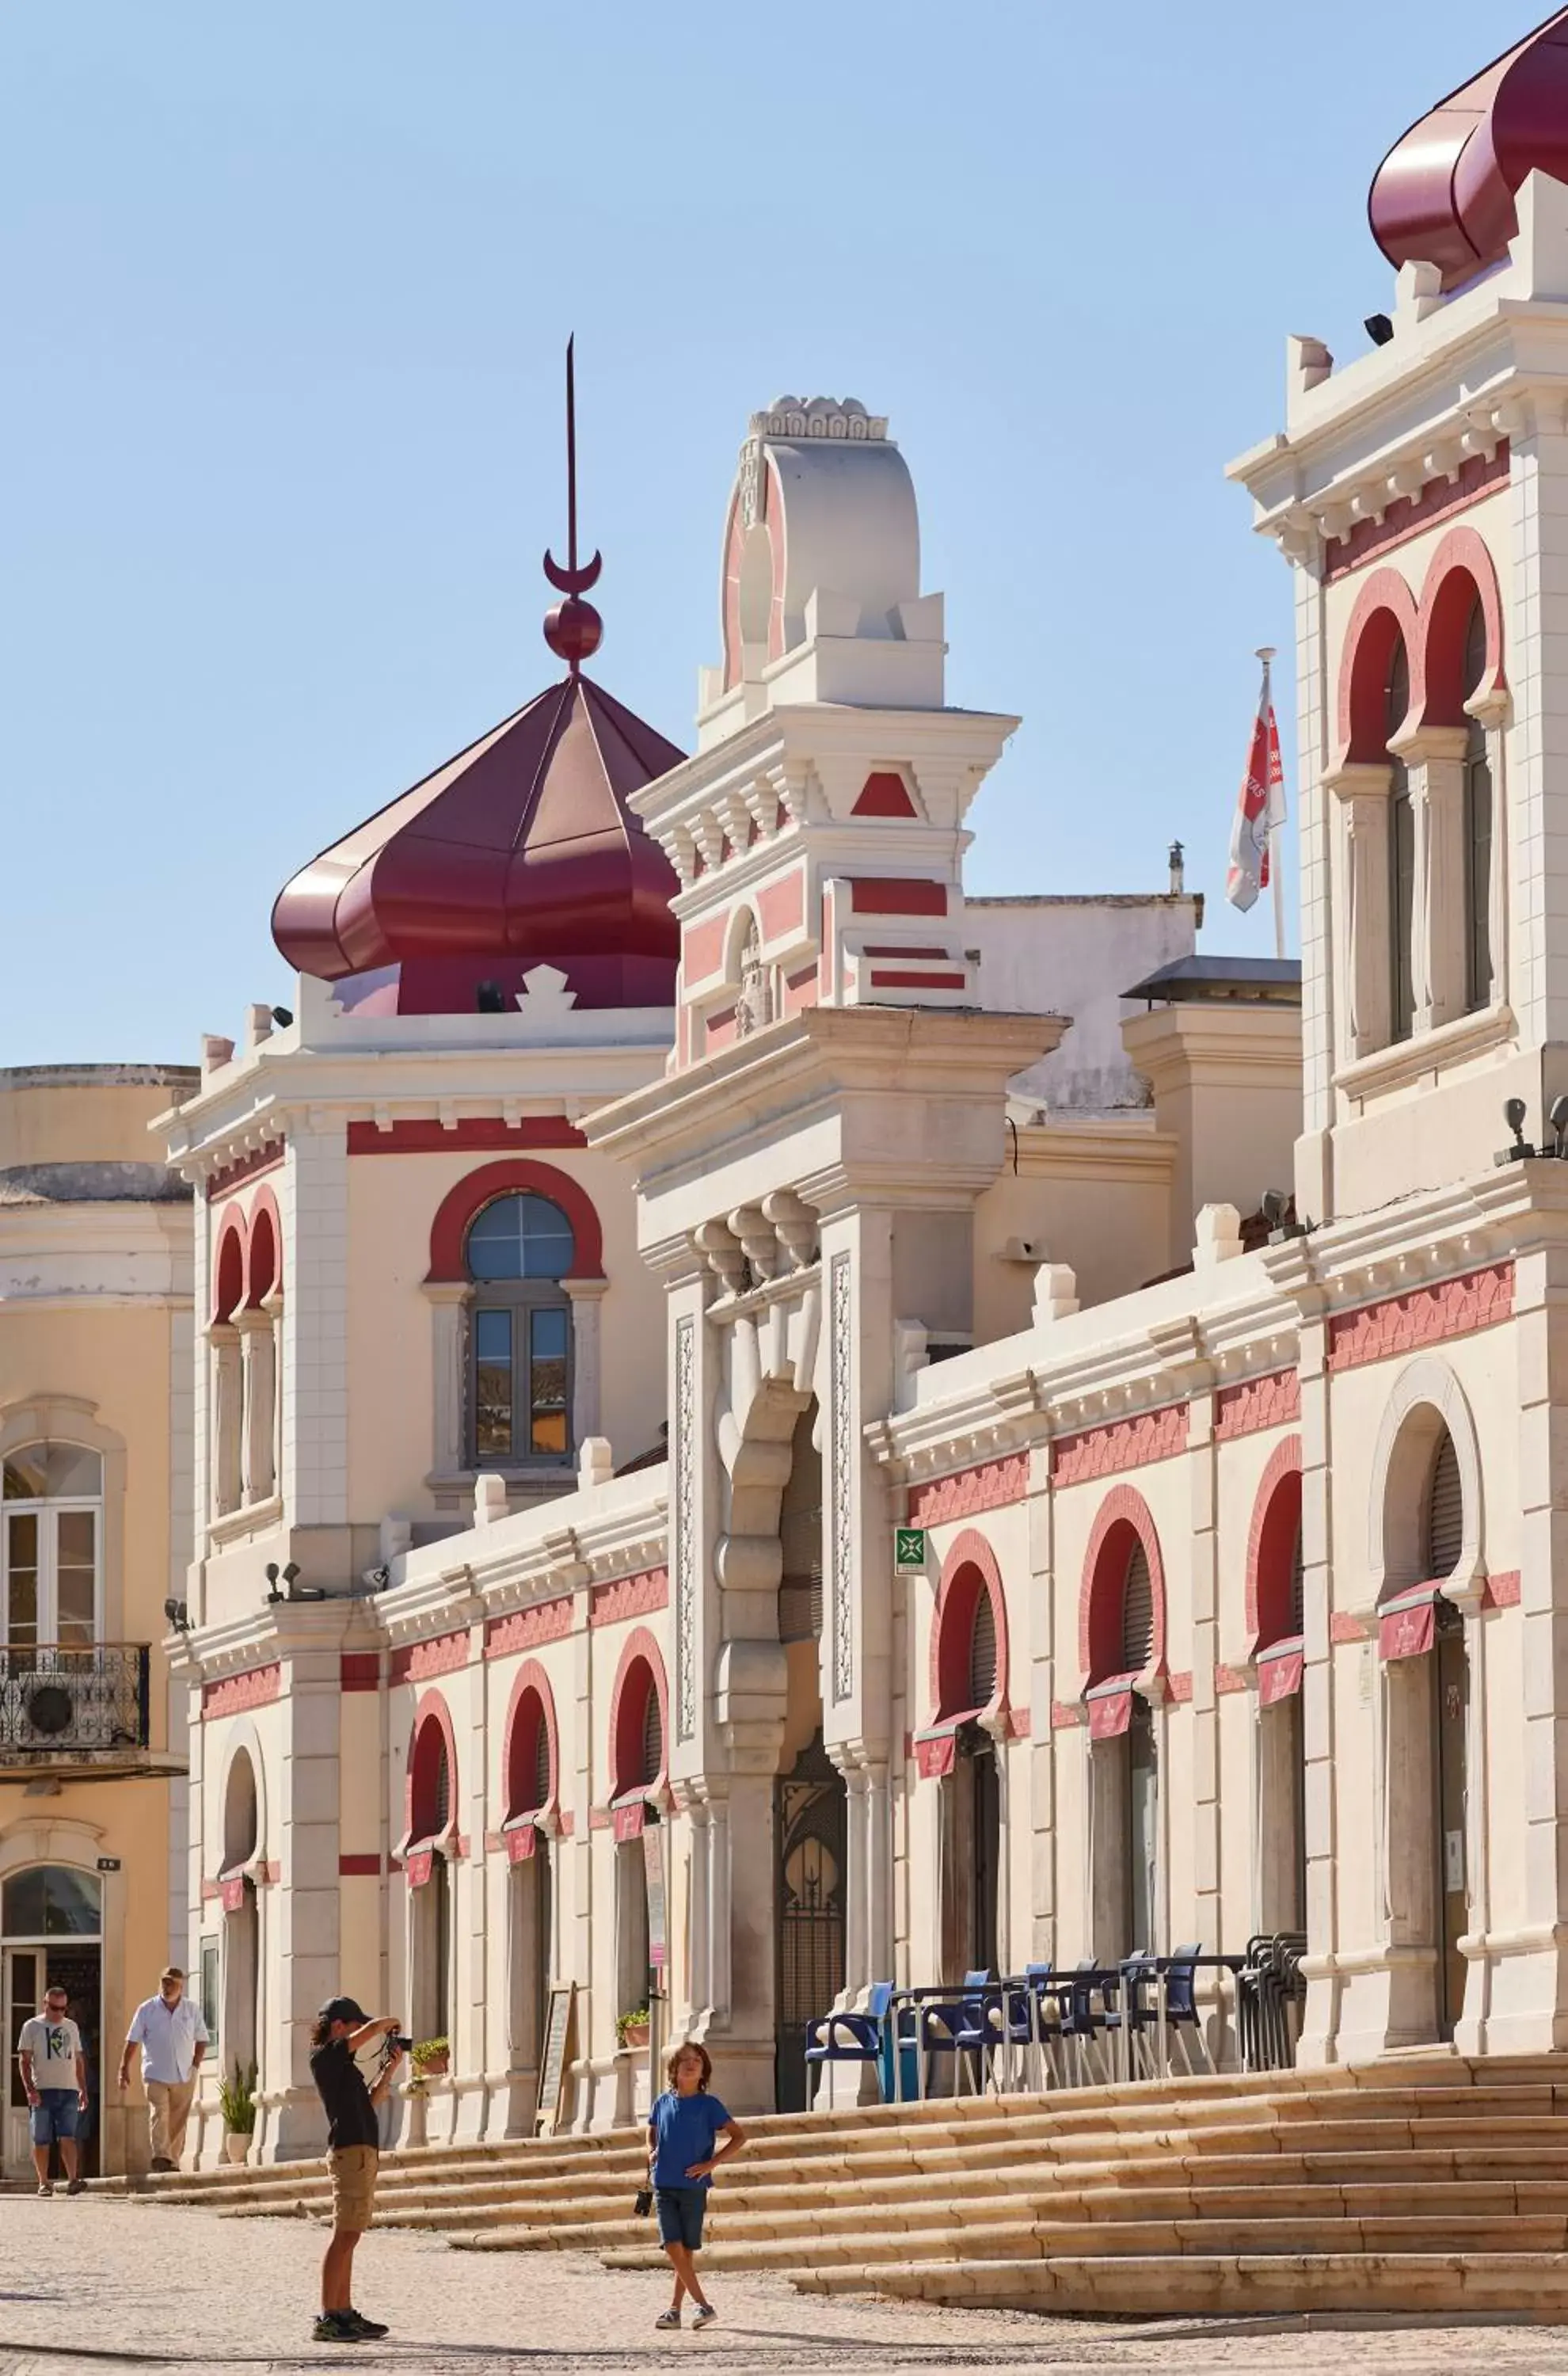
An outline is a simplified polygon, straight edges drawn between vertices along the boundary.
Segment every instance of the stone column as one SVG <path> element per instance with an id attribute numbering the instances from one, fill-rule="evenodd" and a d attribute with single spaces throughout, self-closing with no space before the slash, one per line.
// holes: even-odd
<path id="1" fill-rule="evenodd" d="M 211 1407 L 212 1418 L 210 1470 L 212 1488 L 210 1515 L 220 1518 L 241 1506 L 244 1380 L 241 1332 L 232 1323 L 214 1322 L 206 1332 L 212 1357 L 209 1366 L 212 1382 Z"/>
<path id="2" fill-rule="evenodd" d="M 1388 801 L 1393 770 L 1383 764 L 1349 764 L 1324 778 L 1324 789 L 1338 802 L 1344 823 L 1340 838 L 1344 893 L 1339 904 L 1343 925 L 1339 959 L 1343 989 L 1338 1009 L 1344 1019 L 1338 1051 L 1340 1063 L 1368 1054 L 1389 1043 L 1392 1007 L 1389 951 L 1390 877 Z"/>
<path id="3" fill-rule="evenodd" d="M 1192 1733 L 1193 1798 L 1194 1937 L 1218 1940 L 1229 1937 L 1221 1892 L 1221 1747 L 1216 1677 L 1218 1656 L 1218 1455 L 1215 1435 L 1215 1395 L 1194 1391 L 1189 1399 L 1188 1467 L 1191 1493 L 1191 1557 L 1193 1636 L 1192 1698 L 1187 1718 Z M 1223 2027 L 1225 1996 L 1213 1975 L 1200 1976 L 1206 1991 L 1214 1988 L 1216 2018 Z M 1221 2033 L 1210 2040 L 1217 2065 L 1229 2056 L 1229 2045 Z"/>
<path id="4" fill-rule="evenodd" d="M 606 1279 L 567 1279 L 562 1283 L 570 1301 L 572 1320 L 572 1441 L 575 1450 L 600 1432 L 601 1392 L 600 1326 L 600 1304 L 609 1286 Z"/>
<path id="5" fill-rule="evenodd" d="M 1297 2059 L 1302 2065 L 1322 2065 L 1336 2061 L 1340 2002 L 1336 1953 L 1341 1936 L 1336 1886 L 1337 1807 L 1336 1796 L 1336 1660 L 1354 1665 L 1370 1683 L 1363 1657 L 1370 1645 L 1353 1640 L 1336 1652 L 1333 1631 L 1331 1540 L 1331 1481 L 1332 1422 L 1326 1324 L 1316 1316 L 1301 1321 L 1298 1358 L 1302 1451 L 1303 1657 L 1302 1704 L 1303 1810 L 1309 1954 L 1304 1968 L 1309 1989 Z M 1278 1285 L 1286 1286 L 1289 1270 L 1304 1270 L 1300 1250 L 1284 1247 L 1269 1267 Z M 1354 1578 L 1345 1581 L 1347 1600 L 1356 1594 Z"/>
<path id="6" fill-rule="evenodd" d="M 431 1309 L 433 1440 L 431 1467 L 435 1477 L 458 1476 L 471 1465 L 468 1457 L 464 1426 L 466 1400 L 464 1368 L 465 1309 L 471 1289 L 462 1282 L 425 1281 L 422 1290 Z"/>
<path id="7" fill-rule="evenodd" d="M 1046 1443 L 1031 1447 L 1029 1457 L 1028 1518 L 1030 1586 L 1028 1600 L 1029 1814 L 1031 1832 L 1030 1959 L 1056 1961 L 1055 1774 L 1054 1757 L 1053 1511 L 1050 1484 L 1051 1447 Z"/>
<path id="8" fill-rule="evenodd" d="M 1513 1000 L 1509 958 L 1509 828 L 1506 766 L 1507 732 L 1511 704 L 1506 688 L 1477 695 L 1466 707 L 1469 715 L 1479 722 L 1484 730 L 1491 791 L 1491 872 L 1488 906 L 1492 977 L 1490 1004 Z"/>
<path id="9" fill-rule="evenodd" d="M 285 1292 L 283 1364 L 287 1389 L 283 1422 L 283 1480 L 291 1527 L 341 1527 L 348 1519 L 347 1423 L 349 1389 L 347 1310 L 348 1289 L 348 1170 L 346 1122 L 314 1118 L 291 1127 L 281 1181 Z"/>
<path id="10" fill-rule="evenodd" d="M 1429 726 L 1396 739 L 1389 747 L 1406 763 L 1414 823 L 1414 894 L 1412 933 L 1413 1029 L 1420 1034 L 1458 1018 L 1466 1008 L 1464 764 L 1468 737 L 1466 728 Z"/>
<path id="11" fill-rule="evenodd" d="M 249 1309 L 236 1313 L 233 1325 L 238 1331 L 241 1376 L 241 1500 L 247 1505 L 269 1500 L 277 1486 L 273 1467 L 274 1421 L 273 1333 L 270 1319 L 260 1310 Z"/>
<path id="12" fill-rule="evenodd" d="M 1550 1245 L 1515 1257 L 1515 1325 L 1518 1369 L 1521 1597 L 1519 1621 L 1523 1628 L 1523 1793 L 1515 1819 L 1523 1827 L 1525 1921 L 1505 1942 L 1510 1953 L 1493 1966 L 1488 2046 L 1491 2052 L 1548 2052 L 1568 2046 L 1568 1892 L 1563 1843 L 1568 1835 L 1568 1613 L 1560 1581 L 1568 1572 L 1568 1515 L 1559 1480 L 1568 1472 L 1568 1250 Z"/>

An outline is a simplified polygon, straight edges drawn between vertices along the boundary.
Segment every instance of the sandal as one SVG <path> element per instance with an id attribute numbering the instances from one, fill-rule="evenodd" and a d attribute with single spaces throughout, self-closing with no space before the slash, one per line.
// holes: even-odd
<path id="1" fill-rule="evenodd" d="M 682 2326 L 681 2312 L 675 2309 L 671 2309 L 659 2315 L 655 2322 L 656 2328 L 663 2331 L 677 2330 Z"/>

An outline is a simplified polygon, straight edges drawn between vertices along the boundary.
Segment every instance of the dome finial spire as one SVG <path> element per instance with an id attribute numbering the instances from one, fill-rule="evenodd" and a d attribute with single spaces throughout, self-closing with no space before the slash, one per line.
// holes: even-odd
<path id="1" fill-rule="evenodd" d="M 598 548 L 589 563 L 578 567 L 577 548 L 574 335 L 568 339 L 566 352 L 566 446 L 568 528 L 568 563 L 564 569 L 555 563 L 547 548 L 542 566 L 549 582 L 566 598 L 546 613 L 544 636 L 550 648 L 567 662 L 573 676 L 577 676 L 582 662 L 595 653 L 603 636 L 602 620 L 594 606 L 579 598 L 598 581 L 603 563 Z"/>

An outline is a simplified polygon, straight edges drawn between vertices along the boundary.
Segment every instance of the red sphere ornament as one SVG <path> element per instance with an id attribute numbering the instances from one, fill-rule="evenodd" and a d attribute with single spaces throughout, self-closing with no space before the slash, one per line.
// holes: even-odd
<path id="1" fill-rule="evenodd" d="M 543 633 L 548 646 L 558 657 L 569 663 L 574 670 L 594 654 L 602 641 L 603 623 L 595 606 L 573 594 L 551 609 L 546 615 Z"/>

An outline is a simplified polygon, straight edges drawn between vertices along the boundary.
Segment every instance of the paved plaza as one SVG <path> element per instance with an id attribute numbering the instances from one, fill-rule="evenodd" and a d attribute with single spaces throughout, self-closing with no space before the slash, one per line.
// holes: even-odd
<path id="1" fill-rule="evenodd" d="M 547 2367 L 572 2376 L 634 2376 L 697 2358 L 728 2375 L 789 2376 L 834 2367 L 861 2376 L 968 2369 L 1030 2370 L 1226 2371 L 1226 2375 L 1433 2376 L 1485 2368 L 1491 2376 L 1568 2375 L 1568 2329 L 1485 2324 L 1436 2329 L 1388 2322 L 1097 2323 L 797 2296 L 783 2279 L 754 2275 L 713 2283 L 722 2323 L 707 2335 L 654 2334 L 651 2323 L 667 2298 L 661 2277 L 609 2274 L 586 2256 L 457 2254 L 438 2239 L 409 2232 L 374 2232 L 361 2249 L 360 2304 L 395 2328 L 386 2343 L 334 2349 L 307 2340 L 323 2230 L 302 2221 L 239 2220 L 132 2201 L 0 2196 L 0 2376 L 64 2376 L 129 2368 L 172 2376 L 219 2367 L 285 2372 L 346 2358 L 361 2369 L 435 2371 L 437 2376 L 499 2376 Z"/>

